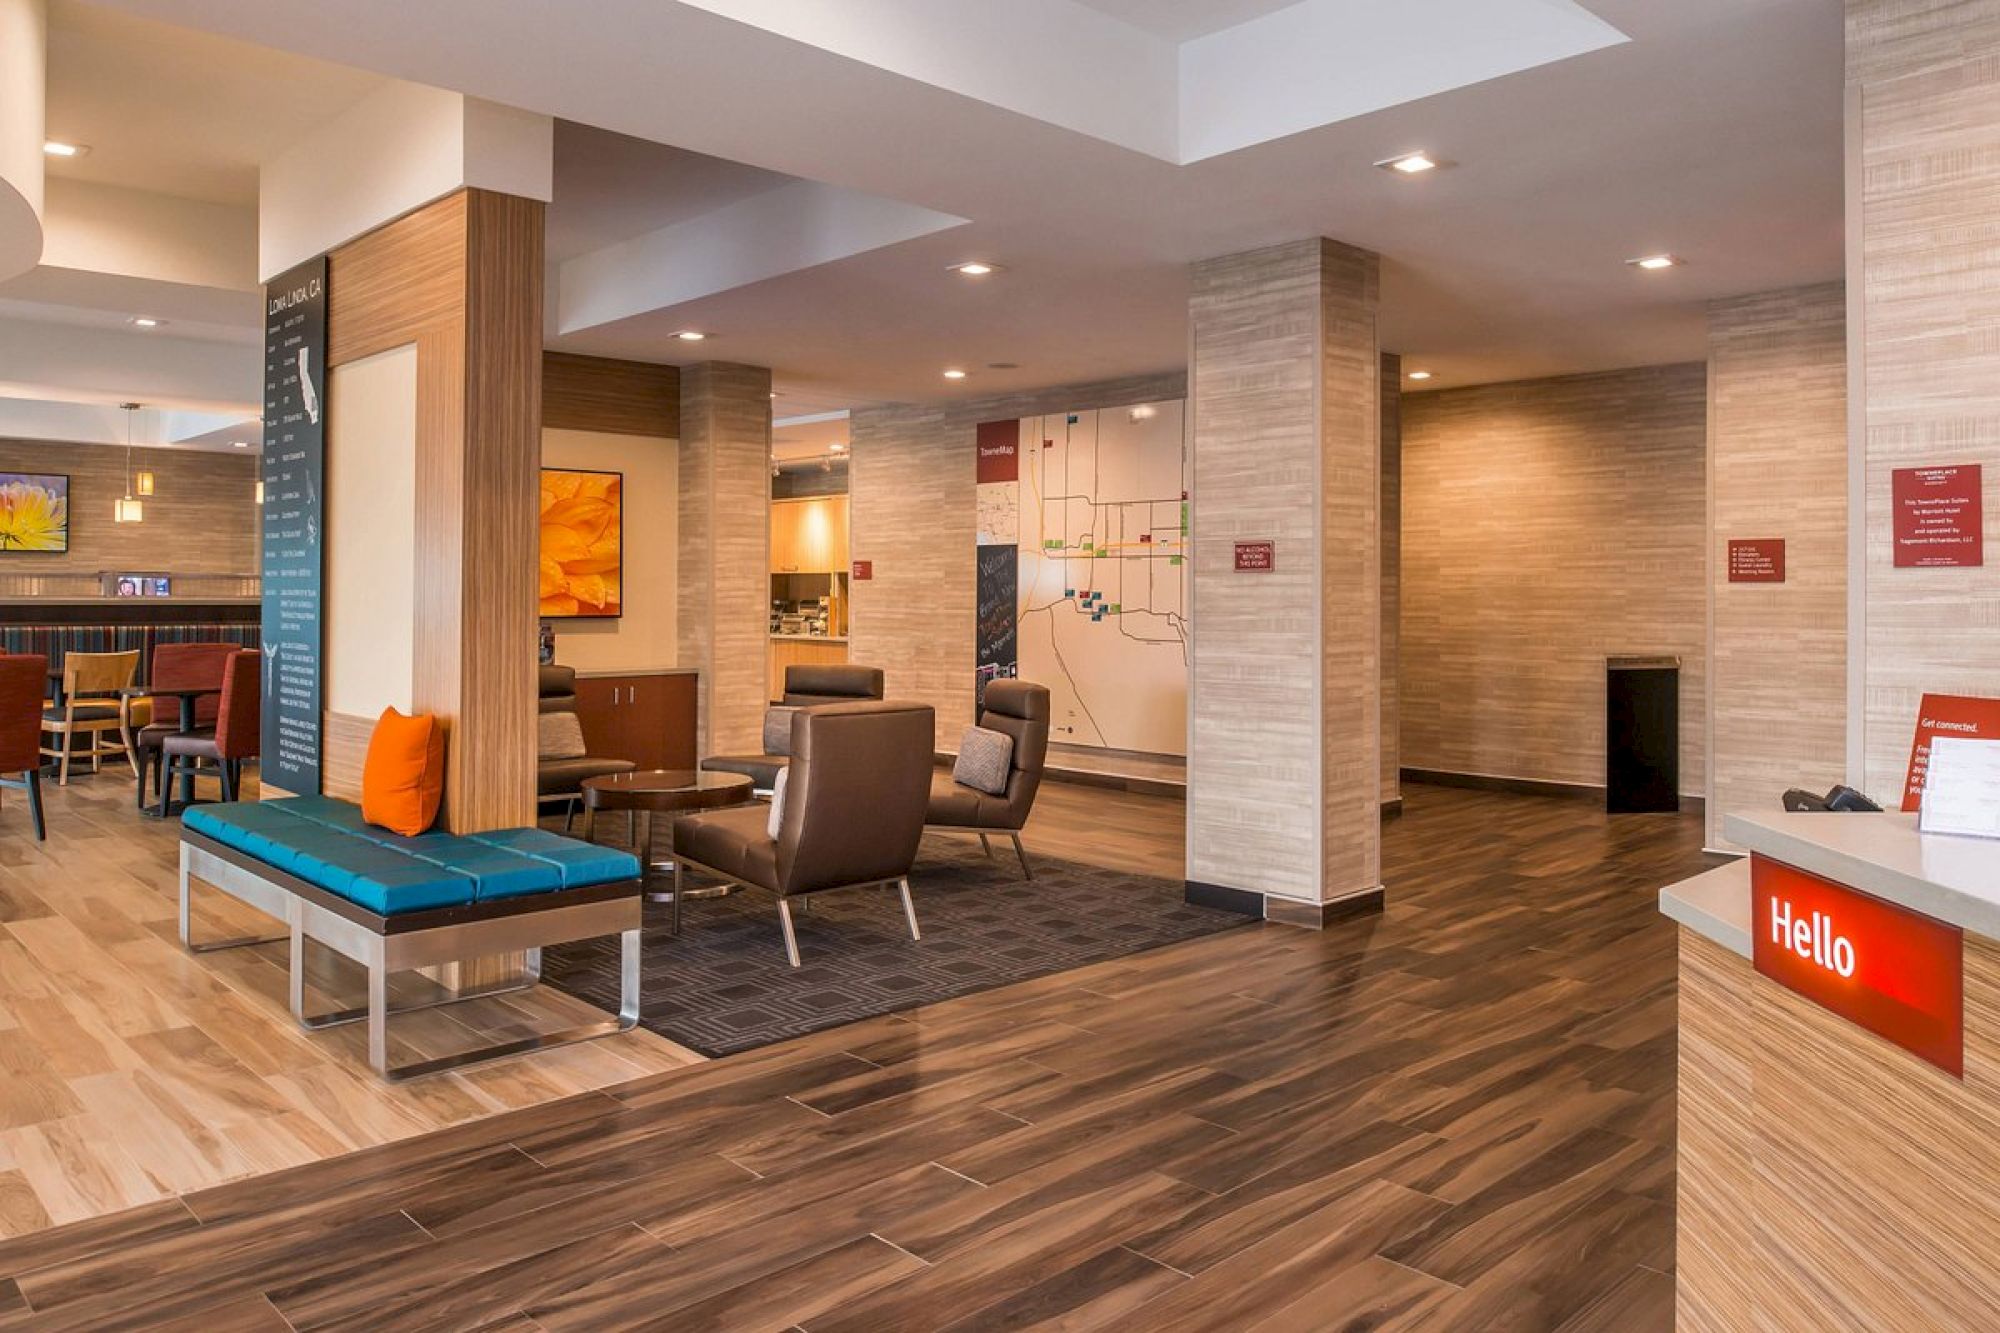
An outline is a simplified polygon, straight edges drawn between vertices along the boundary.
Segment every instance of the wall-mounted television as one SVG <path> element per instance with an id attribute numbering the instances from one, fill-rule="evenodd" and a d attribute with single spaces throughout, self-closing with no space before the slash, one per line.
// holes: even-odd
<path id="1" fill-rule="evenodd" d="M 0 553 L 15 552 L 62 553 L 69 549 L 69 479 L 68 475 L 0 472 Z"/>
<path id="2" fill-rule="evenodd" d="M 539 615 L 546 618 L 609 618 L 622 616 L 622 472 L 543 468 L 540 475 Z"/>

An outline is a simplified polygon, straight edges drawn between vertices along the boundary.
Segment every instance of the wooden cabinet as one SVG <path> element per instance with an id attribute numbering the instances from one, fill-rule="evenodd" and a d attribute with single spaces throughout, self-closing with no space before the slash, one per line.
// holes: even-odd
<path id="1" fill-rule="evenodd" d="M 848 560 L 848 500 L 846 496 L 830 496 L 799 500 L 780 500 L 771 503 L 771 573 L 832 573 L 846 569 Z"/>
<path id="2" fill-rule="evenodd" d="M 576 683 L 578 715 L 588 752 L 594 757 L 627 759 L 644 769 L 691 769 L 696 763 L 697 676 L 692 673 L 580 676 Z"/>

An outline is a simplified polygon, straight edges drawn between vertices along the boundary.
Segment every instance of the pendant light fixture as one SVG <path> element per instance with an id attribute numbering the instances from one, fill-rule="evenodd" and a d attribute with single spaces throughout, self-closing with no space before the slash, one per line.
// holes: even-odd
<path id="1" fill-rule="evenodd" d="M 134 419 L 142 404 L 134 402 L 120 405 L 127 415 L 126 433 L 127 437 L 127 486 L 125 495 L 116 502 L 114 517 L 117 523 L 138 523 L 143 521 L 143 502 L 134 496 L 132 485 L 132 459 Z"/>

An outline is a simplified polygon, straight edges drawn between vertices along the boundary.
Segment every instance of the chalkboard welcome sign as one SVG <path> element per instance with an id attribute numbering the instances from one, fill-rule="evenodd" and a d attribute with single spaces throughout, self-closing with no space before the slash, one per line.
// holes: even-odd
<path id="1" fill-rule="evenodd" d="M 328 260 L 322 256 L 286 272 L 267 286 L 266 362 L 264 371 L 262 633 L 265 655 L 262 696 L 261 781 L 292 794 L 318 794 L 321 789 L 322 674 L 322 578 Z"/>

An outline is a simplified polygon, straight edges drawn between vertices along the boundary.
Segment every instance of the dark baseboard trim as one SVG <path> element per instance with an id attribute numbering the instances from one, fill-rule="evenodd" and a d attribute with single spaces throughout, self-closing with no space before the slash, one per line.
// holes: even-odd
<path id="1" fill-rule="evenodd" d="M 1232 912 L 1277 923 L 1319 929 L 1355 918 L 1378 914 L 1385 908 L 1385 889 L 1379 888 L 1329 903 L 1314 904 L 1276 897 L 1252 891 L 1194 881 L 1185 881 L 1184 898 L 1189 904 Z"/>
<path id="2" fill-rule="evenodd" d="M 1264 916 L 1264 895 L 1256 892 L 1189 880 L 1184 883 L 1184 900 L 1191 905 L 1232 912 L 1260 919 Z"/>
<path id="3" fill-rule="evenodd" d="M 1578 784 L 1405 767 L 1401 771 L 1403 782 L 1591 802 L 1603 806 L 1606 790 L 1600 785 Z"/>

